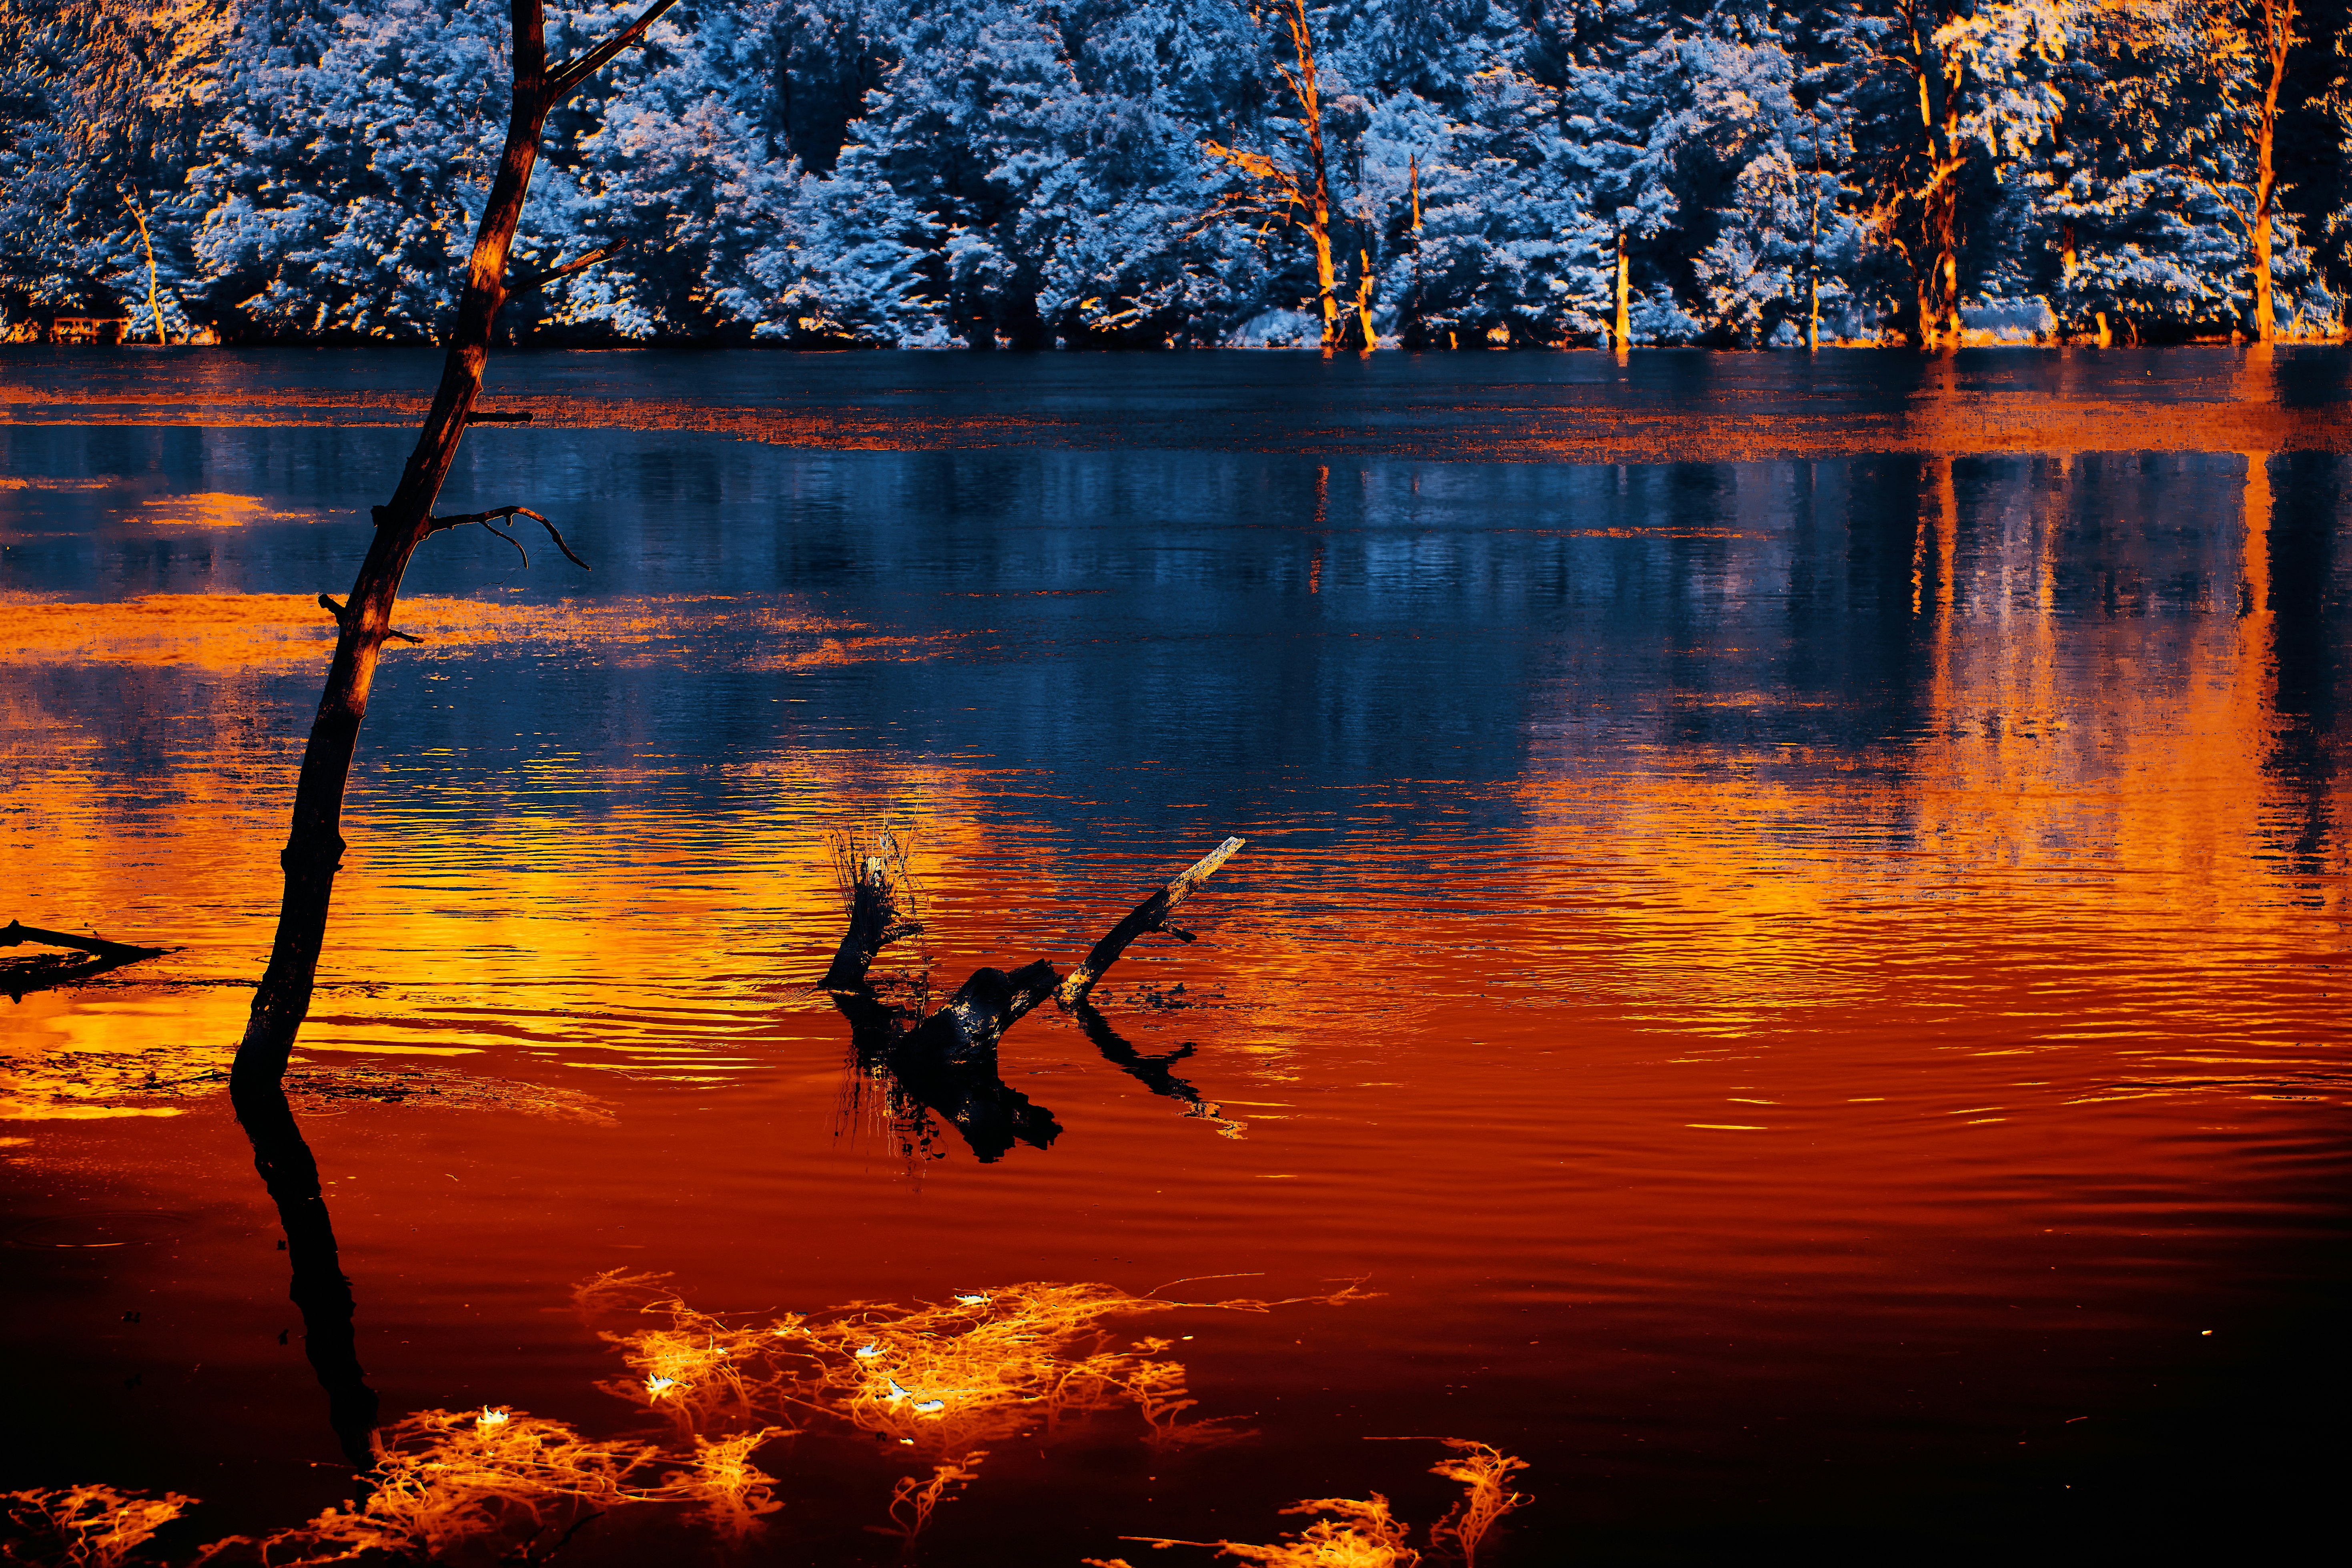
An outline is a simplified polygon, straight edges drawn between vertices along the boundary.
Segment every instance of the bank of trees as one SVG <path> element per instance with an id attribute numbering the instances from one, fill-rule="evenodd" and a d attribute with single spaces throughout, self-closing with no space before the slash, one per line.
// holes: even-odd
<path id="1" fill-rule="evenodd" d="M 797 345 L 1492 344 L 1947 342 L 1981 332 L 2133 338 L 2315 336 L 2337 331 L 2347 286 L 2343 0 L 687 0 L 546 131 L 546 159 L 516 242 L 525 264 L 625 246 L 614 260 L 508 305 L 500 330 L 545 341 L 733 339 Z M 16 322 L 103 293 L 142 336 L 426 341 L 445 334 L 505 124 L 506 8 L 478 0 L 0 0 L 0 289 Z M 614 26 L 619 6 L 550 7 L 550 47 Z"/>

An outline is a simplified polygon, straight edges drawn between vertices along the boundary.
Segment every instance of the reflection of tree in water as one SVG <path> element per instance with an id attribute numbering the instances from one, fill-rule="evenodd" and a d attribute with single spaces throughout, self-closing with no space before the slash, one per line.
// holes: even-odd
<path id="1" fill-rule="evenodd" d="M 1194 936 L 1168 923 L 1168 916 L 1243 846 L 1234 837 L 1148 897 L 1100 940 L 1066 978 L 1043 959 L 1009 973 L 982 967 L 936 1011 L 929 1010 L 927 980 L 882 989 L 870 972 L 882 949 L 920 932 L 910 873 L 911 842 L 898 833 L 852 831 L 834 838 L 835 865 L 849 906 L 846 930 L 822 984 L 851 1026 L 850 1072 L 843 1111 L 845 1121 L 859 1116 L 871 1091 L 908 1158 L 935 1155 L 934 1112 L 955 1128 L 982 1163 L 996 1161 L 1018 1142 L 1046 1149 L 1062 1130 L 1050 1112 L 1003 1081 L 997 1047 L 1005 1030 L 1049 996 L 1076 1014 L 1087 1037 L 1108 1059 L 1157 1093 L 1183 1101 L 1187 1115 L 1223 1122 L 1221 1113 L 1168 1068 L 1193 1048 L 1147 1058 L 1114 1032 L 1087 1000 L 1104 973 L 1139 936 L 1161 931 L 1189 944 Z"/>
<path id="2" fill-rule="evenodd" d="M 323 1196 L 318 1167 L 282 1089 L 274 1083 L 248 1083 L 234 1089 L 236 1114 L 252 1144 L 257 1170 L 279 1214 L 291 1274 L 289 1295 L 300 1311 L 306 1355 L 328 1396 L 330 1422 L 347 1458 L 363 1474 L 375 1463 L 372 1437 L 380 1404 L 356 1355 L 353 1296 L 350 1280 L 341 1269 L 338 1247 Z"/>
<path id="3" fill-rule="evenodd" d="M 1170 1052 L 1146 1056 L 1118 1034 L 1091 1003 L 1081 1003 L 1072 1009 L 1089 1042 L 1094 1044 L 1104 1058 L 1123 1070 L 1155 1094 L 1180 1101 L 1184 1116 L 1216 1122 L 1223 1136 L 1236 1138 L 1243 1136 L 1246 1123 L 1226 1117 L 1218 1104 L 1206 1100 L 1193 1085 L 1173 1074 L 1170 1066 L 1192 1055 L 1197 1047 L 1188 1042 Z"/>

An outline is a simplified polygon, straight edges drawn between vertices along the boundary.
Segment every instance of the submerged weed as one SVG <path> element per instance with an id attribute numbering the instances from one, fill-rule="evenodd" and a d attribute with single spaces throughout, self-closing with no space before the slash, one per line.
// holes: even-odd
<path id="1" fill-rule="evenodd" d="M 912 1306 L 859 1302 L 814 1315 L 789 1314 L 763 1324 L 734 1323 L 689 1307 L 657 1276 L 613 1272 L 587 1281 L 575 1293 L 592 1317 L 625 1308 L 662 1321 L 634 1332 L 605 1332 L 635 1375 L 599 1386 L 697 1429 L 714 1421 L 774 1418 L 787 1406 L 826 1415 L 929 1457 L 950 1458 L 1081 1415 L 1132 1406 L 1159 1447 L 1221 1441 L 1238 1436 L 1218 1422 L 1181 1422 L 1193 1406 L 1181 1363 L 1159 1358 L 1171 1342 L 1150 1338 L 1114 1347 L 1108 1321 L 1190 1307 L 1258 1311 L 1295 1302 L 1247 1299 L 1192 1304 L 1130 1294 L 1108 1284 L 1028 1282 Z M 1328 1296 L 1294 1300 L 1335 1304 L 1364 1296 L 1352 1285 Z"/>
<path id="2" fill-rule="evenodd" d="M 0 1494 L 0 1562 L 70 1568 L 116 1568 L 161 1528 L 197 1502 L 193 1497 L 168 1492 L 156 1499 L 97 1484 L 47 1490 L 25 1490 Z"/>
<path id="3" fill-rule="evenodd" d="M 592 1318 L 625 1310 L 656 1321 L 634 1331 L 607 1331 L 632 1375 L 599 1385 L 698 1433 L 717 1425 L 782 1420 L 790 1410 L 843 1424 L 932 1465 L 930 1477 L 902 1477 L 892 1495 L 890 1532 L 911 1540 L 950 1488 L 968 1485 L 989 1446 L 1054 1430 L 1074 1419 L 1131 1408 L 1143 1423 L 1146 1441 L 1161 1449 L 1227 1442 L 1248 1435 L 1220 1420 L 1184 1420 L 1194 1407 L 1182 1363 L 1163 1356 L 1172 1342 L 1156 1337 L 1115 1344 L 1110 1321 L 1190 1307 L 1255 1311 L 1307 1301 L 1334 1304 L 1364 1298 L 1353 1283 L 1329 1295 L 1280 1301 L 1244 1299 L 1194 1304 L 1132 1294 L 1103 1283 L 1025 1282 L 914 1305 L 856 1303 L 815 1314 L 789 1314 L 764 1322 L 733 1321 L 688 1307 L 660 1276 L 613 1271 L 577 1287 L 577 1299 Z"/>
<path id="4" fill-rule="evenodd" d="M 1410 1544 L 1410 1526 L 1395 1518 L 1385 1497 L 1376 1491 L 1368 1499 L 1309 1499 L 1281 1511 L 1318 1516 L 1311 1525 L 1274 1544 L 1138 1536 L 1123 1537 L 1160 1550 L 1185 1545 L 1214 1551 L 1223 1557 L 1279 1568 L 1411 1568 L 1423 1561 L 1423 1553 Z M 1505 1483 L 1527 1464 L 1492 1446 L 1465 1439 L 1440 1439 L 1462 1456 L 1439 1462 L 1431 1472 L 1463 1484 L 1466 1494 L 1428 1531 L 1431 1556 L 1475 1568 L 1476 1550 L 1496 1520 L 1528 1500 L 1524 1495 L 1506 1490 Z M 1082 1560 L 1094 1568 L 1134 1568 L 1125 1558 Z"/>
<path id="5" fill-rule="evenodd" d="M 1496 1521 L 1528 1500 L 1526 1495 L 1507 1490 L 1511 1476 L 1528 1468 L 1524 1460 L 1505 1454 L 1492 1445 L 1459 1438 L 1442 1439 L 1461 1457 L 1441 1460 L 1430 1472 L 1464 1485 L 1466 1494 L 1430 1531 L 1433 1551 L 1452 1544 L 1446 1554 L 1458 1558 L 1466 1568 L 1475 1568 L 1477 1548 Z"/>
<path id="6" fill-rule="evenodd" d="M 957 1460 L 937 1464 L 927 1479 L 907 1475 L 895 1482 L 888 1509 L 889 1525 L 866 1527 L 876 1532 L 900 1537 L 903 1550 L 908 1553 L 940 1502 L 960 1494 L 978 1474 L 978 1465 L 986 1458 L 987 1450 L 980 1448 Z"/>
<path id="7" fill-rule="evenodd" d="M 631 1487 L 632 1478 L 656 1458 L 658 1450 L 645 1444 L 586 1439 L 563 1423 L 503 1410 L 419 1412 L 380 1432 L 373 1490 L 356 1510 L 329 1509 L 306 1523 L 256 1541 L 236 1536 L 207 1547 L 199 1563 L 247 1562 L 285 1568 L 356 1560 L 366 1553 L 436 1562 L 493 1553 L 530 1555 L 541 1538 L 560 1526 L 564 1534 L 614 1505 L 664 1496 L 661 1490 Z"/>

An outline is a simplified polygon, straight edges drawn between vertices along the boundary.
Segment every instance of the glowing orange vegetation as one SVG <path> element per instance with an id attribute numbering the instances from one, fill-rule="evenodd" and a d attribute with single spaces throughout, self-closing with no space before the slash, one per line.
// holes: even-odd
<path id="1" fill-rule="evenodd" d="M 0 1538 L 0 1561 L 58 1565 L 61 1568 L 113 1568 L 198 1500 L 173 1492 L 154 1499 L 98 1484 L 49 1490 L 26 1490 L 0 1494 L 0 1516 L 5 1516 L 6 1531 Z"/>
<path id="2" fill-rule="evenodd" d="M 258 1540 L 234 1536 L 207 1547 L 198 1562 L 254 1562 L 274 1568 L 350 1561 L 371 1552 L 442 1562 L 462 1549 L 498 1541 L 519 1552 L 597 1511 L 634 1503 L 687 1503 L 723 1535 L 740 1540 L 782 1506 L 771 1496 L 774 1479 L 750 1463 L 748 1455 L 777 1433 L 753 1430 L 722 1441 L 698 1441 L 691 1458 L 651 1485 L 638 1478 L 666 1456 L 649 1444 L 585 1439 L 563 1424 L 499 1408 L 475 1412 L 424 1411 L 380 1433 L 373 1489 L 358 1510 L 329 1509 L 307 1523 Z"/>
<path id="3" fill-rule="evenodd" d="M 1190 1303 L 1135 1296 L 1107 1284 L 1020 1283 L 911 1307 L 866 1303 L 760 1322 L 730 1321 L 689 1308 L 656 1276 L 614 1271 L 578 1288 L 583 1310 L 598 1317 L 624 1309 L 665 1321 L 655 1327 L 604 1336 L 619 1346 L 631 1376 L 600 1385 L 693 1430 L 717 1421 L 776 1419 L 786 1407 L 828 1416 L 923 1454 L 974 1463 L 985 1444 L 1053 1429 L 1071 1417 L 1129 1407 L 1143 1418 L 1148 1441 L 1161 1448 L 1224 1441 L 1237 1436 L 1220 1422 L 1183 1422 L 1192 1407 L 1181 1363 L 1159 1358 L 1171 1342 L 1146 1337 L 1120 1349 L 1109 1344 L 1107 1321 L 1192 1307 L 1254 1312 L 1297 1303 L 1340 1304 L 1365 1296 L 1352 1285 L 1322 1297 Z"/>
<path id="4" fill-rule="evenodd" d="M 1285 1514 L 1318 1516 L 1306 1529 L 1274 1545 L 1228 1541 L 1192 1542 L 1162 1537 L 1125 1536 L 1161 1551 L 1180 1544 L 1215 1549 L 1219 1556 L 1280 1568 L 1411 1568 L 1423 1560 L 1423 1552 L 1410 1544 L 1410 1525 L 1393 1516 L 1387 1498 L 1375 1491 L 1368 1500 L 1336 1498 L 1307 1500 L 1283 1510 Z M 1506 1490 L 1503 1483 L 1527 1465 L 1490 1445 L 1464 1438 L 1442 1439 L 1462 1456 L 1433 1466 L 1431 1472 L 1463 1483 L 1466 1494 L 1428 1531 L 1430 1553 L 1475 1568 L 1477 1550 L 1497 1520 L 1528 1501 L 1524 1495 Z M 1134 1568 L 1126 1559 L 1083 1559 L 1094 1568 Z"/>

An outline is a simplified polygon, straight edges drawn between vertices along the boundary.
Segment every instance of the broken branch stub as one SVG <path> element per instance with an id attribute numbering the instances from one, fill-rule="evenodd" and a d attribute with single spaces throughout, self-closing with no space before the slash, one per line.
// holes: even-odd
<path id="1" fill-rule="evenodd" d="M 835 863 L 853 900 L 848 926 L 819 988 L 837 992 L 860 990 L 866 986 L 866 971 L 884 946 L 921 931 L 921 924 L 899 908 L 898 896 L 905 882 L 907 851 L 894 833 L 883 832 L 869 841 L 852 832 L 834 837 Z"/>
<path id="2" fill-rule="evenodd" d="M 1229 837 L 1213 851 L 1145 900 L 1091 949 L 1083 962 L 1061 984 L 1055 994 L 1058 1005 L 1066 1009 L 1083 1002 L 1106 972 L 1136 939 L 1153 931 L 1173 930 L 1166 926 L 1167 916 L 1228 860 L 1246 841 L 1239 837 Z M 1187 933 L 1177 933 L 1189 942 Z"/>

